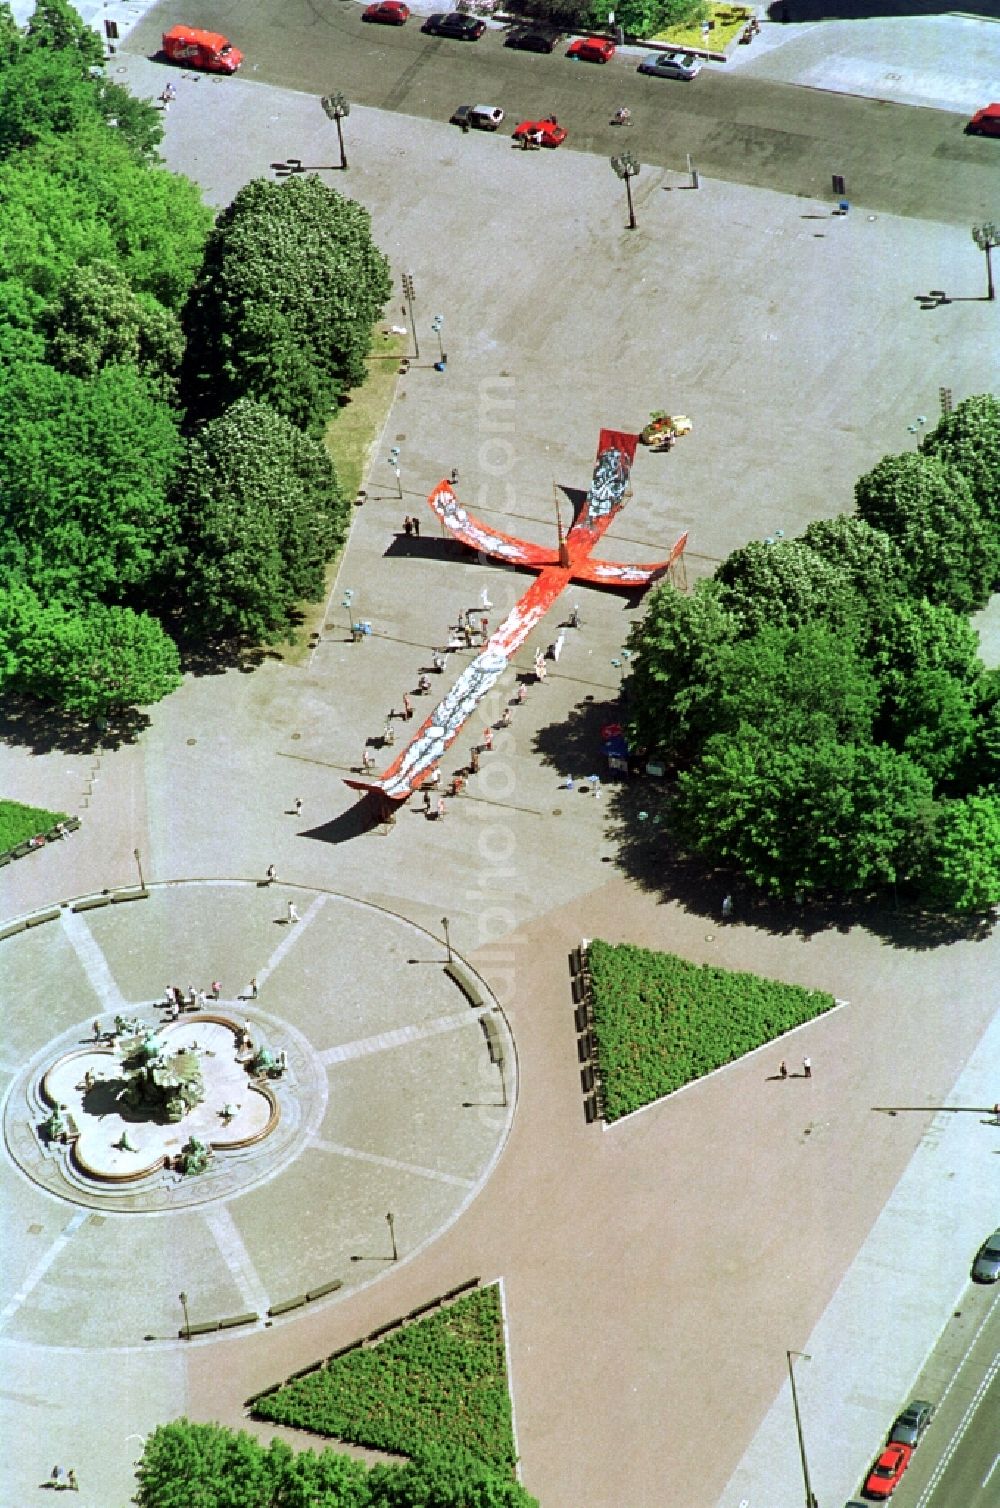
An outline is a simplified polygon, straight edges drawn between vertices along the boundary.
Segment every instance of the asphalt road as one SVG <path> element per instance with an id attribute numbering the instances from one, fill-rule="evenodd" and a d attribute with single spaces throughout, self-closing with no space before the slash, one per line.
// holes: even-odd
<path id="1" fill-rule="evenodd" d="M 830 201 L 832 173 L 845 176 L 848 197 L 858 208 L 962 224 L 996 216 L 1000 141 L 964 136 L 962 116 L 755 79 L 712 66 L 691 83 L 647 78 L 636 73 L 636 56 L 621 54 L 605 66 L 568 61 L 564 44 L 551 56 L 520 53 L 503 46 L 503 33 L 492 29 L 476 44 L 425 36 L 416 15 L 402 28 L 364 25 L 359 5 L 338 0 L 289 0 L 278 9 L 271 0 L 200 0 L 198 23 L 225 33 L 246 54 L 242 76 L 321 95 L 339 89 L 355 104 L 445 121 L 459 102 L 501 104 L 510 122 L 554 113 L 568 129 L 571 148 L 604 155 L 628 146 L 643 162 L 684 171 L 688 152 L 703 175 Z M 177 20 L 176 0 L 165 0 L 140 21 L 125 44 L 128 51 L 156 54 L 162 29 Z M 611 114 L 623 103 L 632 110 L 635 124 L 626 130 L 610 125 Z"/>
<path id="2" fill-rule="evenodd" d="M 894 1508 L 995 1508 L 1000 1499 L 1000 1291 L 970 1286 L 941 1337 L 910 1396 L 935 1401 L 937 1412 L 893 1499 Z"/>

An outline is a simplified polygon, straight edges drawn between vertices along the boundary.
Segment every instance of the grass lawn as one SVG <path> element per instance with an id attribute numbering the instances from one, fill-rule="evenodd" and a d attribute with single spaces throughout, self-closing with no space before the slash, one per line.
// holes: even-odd
<path id="1" fill-rule="evenodd" d="M 753 13 L 752 7 L 721 4 L 712 4 L 709 8 L 709 19 L 715 23 L 705 38 L 700 24 L 674 27 L 646 39 L 673 45 L 680 49 L 691 48 L 723 52 L 744 28 Z"/>
<path id="2" fill-rule="evenodd" d="M 67 813 L 51 811 L 7 800 L 0 800 L 0 853 L 5 853 L 31 838 L 47 832 L 59 823 L 67 820 Z"/>
<path id="3" fill-rule="evenodd" d="M 351 500 L 355 498 L 368 472 L 374 447 L 380 436 L 395 397 L 400 357 L 408 351 L 408 337 L 383 334 L 377 330 L 374 339 L 365 383 L 349 395 L 349 400 L 329 423 L 324 437 L 325 443 L 333 458 L 344 497 Z M 325 606 L 340 560 L 338 555 L 326 569 L 323 599 L 301 605 L 303 617 L 294 644 L 273 646 L 268 652 L 289 664 L 301 664 L 309 653 L 311 634 L 322 631 Z M 346 613 L 339 613 L 337 618 L 343 618 L 345 633 L 347 629 Z"/>
<path id="4" fill-rule="evenodd" d="M 426 1445 L 461 1449 L 514 1479 L 516 1465 L 499 1288 L 495 1285 L 474 1291 L 376 1343 L 330 1359 L 321 1369 L 284 1385 L 252 1403 L 254 1416 L 361 1445 L 409 1456 Z"/>
<path id="5" fill-rule="evenodd" d="M 710 966 L 692 964 L 674 955 L 627 945 L 613 946 L 595 939 L 589 949 L 597 1055 L 605 1091 L 605 1118 L 611 1122 L 715 1070 L 833 1008 L 836 1000 L 828 993 Z"/>

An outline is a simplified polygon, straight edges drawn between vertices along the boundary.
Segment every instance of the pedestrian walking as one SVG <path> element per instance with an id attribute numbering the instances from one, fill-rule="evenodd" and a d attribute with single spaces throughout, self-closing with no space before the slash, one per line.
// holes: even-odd
<path id="1" fill-rule="evenodd" d="M 445 800 L 443 796 L 438 798 L 437 807 L 437 817 L 442 820 L 445 815 L 446 809 Z"/>
<path id="2" fill-rule="evenodd" d="M 249 988 L 249 995 L 251 999 L 258 999 L 258 981 L 256 976 L 252 976 L 250 981 Z"/>
<path id="3" fill-rule="evenodd" d="M 425 816 L 430 817 L 432 806 L 432 797 L 429 789 L 425 789 L 423 797 Z"/>
<path id="4" fill-rule="evenodd" d="M 522 681 L 518 685 L 517 691 L 514 699 L 517 704 L 521 705 L 526 701 L 527 691 L 526 683 Z"/>
<path id="5" fill-rule="evenodd" d="M 276 868 L 274 864 L 269 864 L 266 871 L 266 884 L 272 884 L 277 880 Z"/>
<path id="6" fill-rule="evenodd" d="M 411 520 L 413 535 L 416 539 L 420 537 L 420 521 L 418 516 L 414 515 Z"/>
<path id="7" fill-rule="evenodd" d="M 488 724 L 483 731 L 483 748 L 488 752 L 493 751 L 494 736 L 492 728 Z"/>
<path id="8" fill-rule="evenodd" d="M 489 610 L 494 606 L 489 597 L 488 589 L 485 585 L 481 590 L 480 597 L 483 610 Z"/>
<path id="9" fill-rule="evenodd" d="M 579 605 L 574 604 L 571 610 L 569 620 L 569 626 L 574 629 L 579 629 L 581 625 L 581 618 Z"/>
<path id="10" fill-rule="evenodd" d="M 475 775 L 479 773 L 480 767 L 480 757 L 478 748 L 473 747 L 470 757 L 469 770 L 470 774 Z"/>
<path id="11" fill-rule="evenodd" d="M 217 1001 L 220 999 L 221 991 L 221 984 L 217 979 L 211 983 L 211 992 L 213 999 Z"/>
<path id="12" fill-rule="evenodd" d="M 448 794 L 453 797 L 458 796 L 464 787 L 464 780 L 460 773 L 456 773 L 452 778 L 450 789 Z"/>
<path id="13" fill-rule="evenodd" d="M 394 745 L 395 737 L 394 728 L 391 721 L 387 718 L 383 733 L 383 746 L 390 746 Z"/>
<path id="14" fill-rule="evenodd" d="M 502 728 L 506 728 L 510 726 L 512 722 L 512 710 L 510 706 L 506 706 L 499 719 L 498 726 Z"/>
<path id="15" fill-rule="evenodd" d="M 733 908 L 733 903 L 731 895 L 727 894 L 723 900 L 721 910 L 722 917 L 725 922 L 731 919 Z"/>
<path id="16" fill-rule="evenodd" d="M 786 1061 L 782 1060 L 779 1065 L 778 1074 L 779 1078 L 783 1080 L 788 1078 L 788 1070 Z"/>
<path id="17" fill-rule="evenodd" d="M 413 710 L 412 701 L 408 693 L 404 693 L 403 698 L 403 716 L 405 720 L 410 720 L 413 715 Z"/>
<path id="18" fill-rule="evenodd" d="M 79 1487 L 75 1470 L 70 1468 L 67 1474 L 67 1489 L 75 1491 L 79 1491 Z"/>
<path id="19" fill-rule="evenodd" d="M 95 1020 L 92 1025 L 93 1034 L 95 1042 L 99 1041 L 101 1038 L 101 1026 L 99 1020 Z"/>
<path id="20" fill-rule="evenodd" d="M 292 812 L 295 816 L 301 815 L 303 802 L 301 797 L 296 797 L 293 803 Z"/>
<path id="21" fill-rule="evenodd" d="M 453 487 L 458 484 L 459 476 L 458 468 L 453 467 L 450 474 L 450 482 Z"/>
<path id="22" fill-rule="evenodd" d="M 366 746 L 363 752 L 362 761 L 362 768 L 365 773 L 369 773 L 374 769 L 375 761 L 372 750 Z"/>
<path id="23" fill-rule="evenodd" d="M 288 924 L 300 922 L 301 918 L 294 903 L 290 901 L 287 904 L 287 920 Z"/>
<path id="24" fill-rule="evenodd" d="M 403 522 L 403 529 L 404 535 L 408 538 L 412 536 L 413 528 L 413 522 L 410 516 L 406 515 Z"/>
<path id="25" fill-rule="evenodd" d="M 807 1056 L 805 1056 L 802 1061 L 802 1066 L 803 1076 L 806 1078 L 812 1078 L 812 1068 L 811 1059 Z"/>

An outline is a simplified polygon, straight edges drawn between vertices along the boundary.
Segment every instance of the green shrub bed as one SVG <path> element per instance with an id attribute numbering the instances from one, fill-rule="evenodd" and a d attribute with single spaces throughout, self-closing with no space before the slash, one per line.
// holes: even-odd
<path id="1" fill-rule="evenodd" d="M 68 820 L 65 813 L 51 811 L 7 800 L 0 800 L 0 853 L 5 853 L 34 837 L 46 833 L 59 823 Z"/>
<path id="2" fill-rule="evenodd" d="M 253 1403 L 253 1414 L 277 1423 L 400 1454 L 412 1455 L 431 1445 L 461 1450 L 514 1477 L 516 1464 L 499 1289 L 494 1285 L 474 1292 L 426 1318 L 416 1321 L 376 1344 L 330 1360 L 321 1370 L 289 1383 Z"/>
<path id="3" fill-rule="evenodd" d="M 597 1058 L 604 1086 L 606 1119 L 610 1122 L 684 1086 L 834 1007 L 833 995 L 708 965 L 695 965 L 676 956 L 629 945 L 611 945 L 596 939 L 589 948 Z"/>

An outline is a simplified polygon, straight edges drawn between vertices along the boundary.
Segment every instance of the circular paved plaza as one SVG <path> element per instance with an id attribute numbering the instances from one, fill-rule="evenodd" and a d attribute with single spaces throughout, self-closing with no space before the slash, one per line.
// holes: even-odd
<path id="1" fill-rule="evenodd" d="M 341 895 L 278 884 L 203 881 L 156 886 L 146 899 L 76 909 L 68 902 L 49 920 L 2 940 L 1 996 L 5 1026 L 4 1062 L 15 1070 L 4 1101 L 3 1200 L 14 1215 L 7 1228 L 1 1312 L 7 1337 L 39 1346 L 125 1347 L 175 1338 L 185 1321 L 178 1295 L 184 1292 L 191 1325 L 256 1313 L 339 1280 L 342 1294 L 376 1279 L 416 1252 L 454 1221 L 488 1177 L 507 1135 L 515 1097 L 514 1050 L 504 1018 L 483 984 L 462 964 L 473 998 L 445 970 L 442 944 L 394 914 Z M 116 1020 L 160 1030 L 162 1044 L 200 1052 L 207 1090 L 204 1103 L 175 1126 L 123 1111 L 117 1092 Z M 266 1081 L 273 1103 L 268 1134 L 247 1123 L 256 1091 L 232 1052 L 243 1030 L 284 1065 L 282 1074 Z M 215 979 L 221 984 L 219 1001 L 168 1025 L 167 984 L 207 990 Z M 204 1173 L 184 1176 L 174 1163 L 192 1129 L 215 1148 Z M 41 1134 L 54 1088 L 68 1106 L 70 1145 Z"/>

